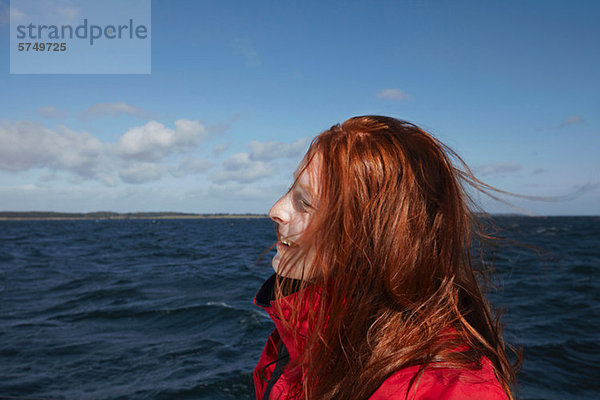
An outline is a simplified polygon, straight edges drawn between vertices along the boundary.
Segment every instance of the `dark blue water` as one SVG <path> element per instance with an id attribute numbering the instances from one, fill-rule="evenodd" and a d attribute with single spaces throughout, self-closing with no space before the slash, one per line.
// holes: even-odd
<path id="1" fill-rule="evenodd" d="M 273 225 L 268 219 L 217 219 L 207 220 L 19 221 L 0 223 L 0 397 L 64 399 L 253 399 L 252 371 L 273 325 L 264 313 L 252 305 L 252 298 L 263 281 L 271 274 L 270 252 L 258 266 L 253 263 L 275 238 Z M 489 295 L 494 304 L 505 307 L 506 338 L 510 343 L 524 347 L 524 365 L 520 378 L 519 399 L 581 399 L 600 398 L 600 281 L 600 217 L 541 218 L 509 217 L 496 219 L 502 236 L 538 246 L 538 254 L 519 246 L 501 246 L 495 255 L 497 290 Z"/>

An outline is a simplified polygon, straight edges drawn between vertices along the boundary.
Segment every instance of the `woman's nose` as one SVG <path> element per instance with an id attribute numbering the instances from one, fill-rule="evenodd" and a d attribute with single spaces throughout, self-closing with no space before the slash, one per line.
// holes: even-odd
<path id="1" fill-rule="evenodd" d="M 288 222 L 290 218 L 289 212 L 286 207 L 286 201 L 287 195 L 282 196 L 271 208 L 269 212 L 269 217 L 274 221 L 279 224 L 284 224 Z"/>

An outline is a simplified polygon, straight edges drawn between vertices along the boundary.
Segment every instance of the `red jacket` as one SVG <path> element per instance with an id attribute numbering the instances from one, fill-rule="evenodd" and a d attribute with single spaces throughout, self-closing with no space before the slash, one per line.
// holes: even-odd
<path id="1" fill-rule="evenodd" d="M 270 334 L 257 366 L 254 371 L 254 381 L 257 400 L 263 400 L 286 399 L 291 383 L 297 380 L 286 367 L 289 360 L 297 358 L 300 350 L 293 342 L 290 335 L 283 329 L 281 321 L 275 310 L 273 298 L 273 287 L 275 280 L 275 273 L 263 284 L 254 300 L 256 305 L 264 308 L 275 324 L 275 330 Z M 507 400 L 508 398 L 495 376 L 491 362 L 485 356 L 481 361 L 482 368 L 478 370 L 439 368 L 427 368 L 416 386 L 415 400 L 432 400 L 436 399 L 449 400 L 467 399 L 488 400 Z M 414 390 L 411 390 L 411 396 L 407 397 L 407 391 L 411 380 L 418 371 L 418 366 L 401 369 L 385 380 L 381 386 L 370 396 L 368 400 L 400 400 L 411 399 Z M 292 294 L 280 300 L 284 318 L 289 314 L 296 294 Z M 305 336 L 307 329 L 305 321 L 301 321 L 297 328 L 300 335 Z"/>

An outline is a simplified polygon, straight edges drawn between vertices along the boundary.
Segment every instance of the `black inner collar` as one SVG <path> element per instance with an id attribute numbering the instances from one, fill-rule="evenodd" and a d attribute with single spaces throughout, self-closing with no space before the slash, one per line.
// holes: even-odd
<path id="1" fill-rule="evenodd" d="M 275 285 L 277 279 L 281 287 L 284 291 L 282 295 L 287 296 L 298 291 L 302 280 L 290 278 L 280 276 L 274 273 L 263 284 L 259 290 L 255 298 L 256 300 L 256 304 L 263 307 L 270 307 L 270 302 L 275 299 Z"/>

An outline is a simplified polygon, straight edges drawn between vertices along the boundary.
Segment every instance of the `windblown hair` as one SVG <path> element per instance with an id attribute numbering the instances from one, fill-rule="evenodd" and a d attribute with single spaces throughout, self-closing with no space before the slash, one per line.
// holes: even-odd
<path id="1" fill-rule="evenodd" d="M 482 191 L 490 187 L 477 180 L 457 154 L 414 124 L 384 116 L 360 116 L 334 126 L 314 138 L 303 161 L 303 171 L 312 161 L 317 161 L 318 201 L 304 234 L 286 251 L 279 267 L 284 271 L 311 251 L 314 256 L 303 268 L 302 293 L 319 290 L 318 303 L 298 306 L 288 319 L 290 330 L 299 321 L 301 309 L 310 308 L 307 337 L 295 337 L 303 343 L 300 357 L 289 365 L 299 376 L 295 394 L 307 399 L 366 399 L 394 372 L 410 366 L 420 366 L 409 391 L 415 388 L 424 369 L 437 367 L 479 369 L 482 355 L 491 361 L 498 379 L 511 400 L 516 367 L 510 363 L 497 318 L 493 315 L 480 287 L 470 249 L 475 241 L 487 237 L 479 227 L 471 199 L 465 189 L 469 186 Z M 276 294 L 280 299 L 286 291 L 283 283 L 276 285 Z M 313 296 L 302 296 L 300 301 L 311 302 Z"/>

